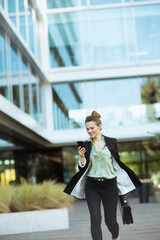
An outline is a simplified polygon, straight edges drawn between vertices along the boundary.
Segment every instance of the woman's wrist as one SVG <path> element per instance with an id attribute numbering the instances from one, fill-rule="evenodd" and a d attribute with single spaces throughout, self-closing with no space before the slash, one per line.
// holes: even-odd
<path id="1" fill-rule="evenodd" d="M 80 157 L 81 164 L 82 163 L 84 163 L 85 159 L 85 157 Z"/>

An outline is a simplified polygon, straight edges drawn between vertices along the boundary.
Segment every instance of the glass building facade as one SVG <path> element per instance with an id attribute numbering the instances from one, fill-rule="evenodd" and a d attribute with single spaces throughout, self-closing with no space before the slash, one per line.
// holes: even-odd
<path id="1" fill-rule="evenodd" d="M 22 55 L 20 50 L 16 44 L 8 35 L 0 25 L 0 94 L 1 94 L 25 112 L 31 115 L 34 119 L 38 121 L 42 124 L 42 112 L 40 100 L 40 93 L 41 83 L 35 71 L 24 56 Z"/>
<path id="2" fill-rule="evenodd" d="M 52 135 L 62 133 L 66 134 L 67 130 L 84 130 L 84 118 L 96 109 L 102 116 L 103 128 L 122 128 L 140 126 L 150 123 L 157 124 L 160 120 L 160 71 L 156 68 L 160 61 L 160 1 L 146 0 L 48 0 L 37 1 L 26 0 L 0 0 L 1 12 L 5 13 L 10 26 L 18 36 L 26 51 L 22 51 L 20 44 L 15 41 L 14 34 L 10 33 L 0 21 L 0 94 L 24 112 L 41 124 L 46 123 L 44 128 L 53 129 Z M 27 179 L 32 176 L 33 168 L 36 173 L 37 181 L 41 182 L 44 178 L 46 179 L 58 177 L 67 183 L 77 170 L 77 148 L 72 141 L 54 146 L 47 149 L 35 146 L 31 149 L 26 145 L 18 147 L 15 139 L 5 139 L 0 129 L 0 165 L 1 183 L 8 183 L 21 175 Z M 158 179 L 159 173 L 159 157 L 158 140 L 155 140 L 156 144 L 152 144 L 151 139 L 135 139 L 128 141 L 126 139 L 119 143 L 119 149 L 122 161 L 130 167 L 142 178 Z M 126 71 L 125 76 L 110 77 L 109 75 L 93 78 L 86 74 L 85 70 L 99 72 L 105 69 L 119 73 L 123 67 Z M 140 66 L 150 66 L 156 67 L 152 74 L 147 72 L 147 67 L 143 74 L 139 73 Z M 133 75 L 128 72 L 128 66 L 134 66 L 137 72 Z M 43 80 L 39 72 L 44 69 L 47 84 Z M 74 79 L 75 73 L 79 74 L 81 70 L 82 79 Z M 32 57 L 38 66 L 37 69 L 28 55 Z M 157 187 L 159 182 L 154 183 Z M 64 76 L 62 80 L 59 76 Z M 43 103 L 44 107 L 42 112 Z"/>
<path id="3" fill-rule="evenodd" d="M 132 63 L 155 60 L 160 60 L 160 50 L 159 46 L 160 38 L 160 4 L 143 4 L 147 1 L 142 1 L 142 5 L 138 4 L 133 6 L 132 1 L 128 1 L 126 8 L 124 2 L 125 1 L 90 1 L 90 6 L 95 5 L 99 5 L 96 10 L 96 7 L 84 8 L 85 9 L 79 7 L 80 11 L 74 9 L 75 5 L 79 3 L 80 5 L 80 1 L 59 1 L 62 5 L 59 13 L 55 12 L 53 8 L 60 7 L 58 5 L 58 1 L 48 1 L 48 7 L 52 9 L 48 11 L 48 33 L 49 41 L 50 63 L 50 68 L 78 66 L 85 66 L 112 65 Z M 70 2 L 71 5 L 65 6 L 64 2 Z M 66 12 L 65 10 L 66 6 L 70 9 Z M 121 3 L 118 6 L 113 3 Z M 106 3 L 112 4 L 109 7 Z M 100 6 L 101 3 L 106 5 Z"/>
<path id="4" fill-rule="evenodd" d="M 1 4 L 5 11 L 8 15 L 14 25 L 23 38 L 27 45 L 35 55 L 36 56 L 39 61 L 40 59 L 40 49 L 38 48 L 39 44 L 38 40 L 39 34 L 39 20 L 36 14 L 36 13 L 35 9 L 30 5 L 28 0 L 10 0 L 4 1 L 5 0 L 1 1 Z"/>
<path id="5" fill-rule="evenodd" d="M 61 68 L 62 70 L 67 67 L 74 68 L 79 67 L 83 68 L 88 67 L 96 68 L 101 66 L 109 68 L 109 67 L 124 66 L 128 64 L 139 64 L 147 62 L 155 62 L 160 60 L 160 4 L 149 1 L 92 1 L 53 1 L 47 0 L 49 53 L 50 53 L 50 68 Z M 54 117 L 55 129 L 73 128 L 84 127 L 84 117 L 94 109 L 101 112 L 103 117 L 104 126 L 114 127 L 141 124 L 149 122 L 159 121 L 159 108 L 160 108 L 158 92 L 153 102 L 150 95 L 153 93 L 147 91 L 150 85 L 159 89 L 159 75 L 156 76 L 140 77 L 120 79 L 111 79 L 74 83 L 74 85 L 81 100 L 79 103 L 72 93 L 74 98 L 71 102 L 73 103 L 77 101 L 77 104 L 67 104 L 65 100 L 67 94 L 60 96 L 63 89 L 67 88 L 67 84 L 58 84 L 53 86 L 59 96 L 62 100 L 64 106 L 60 109 L 54 97 Z M 62 119 L 65 119 L 66 124 L 61 124 Z M 65 116 L 63 108 L 68 109 Z"/>
<path id="6" fill-rule="evenodd" d="M 159 122 L 160 118 L 160 75 L 158 76 L 143 77 L 120 79 L 112 80 L 94 81 L 74 83 L 81 100 L 79 103 L 72 92 L 68 95 L 69 105 L 68 105 L 66 100 L 67 96 L 67 90 L 63 95 L 63 90 L 70 86 L 66 84 L 58 84 L 53 86 L 57 91 L 57 93 L 64 103 L 63 108 L 59 108 L 57 103 L 54 99 L 54 104 L 55 122 L 56 124 L 56 119 L 62 119 L 60 112 L 62 113 L 63 109 L 66 109 L 68 121 L 71 124 L 61 125 L 62 124 L 56 125 L 56 129 L 71 128 L 84 128 L 85 117 L 91 113 L 93 109 L 97 111 L 101 114 L 104 128 L 141 125 L 152 122 Z"/>

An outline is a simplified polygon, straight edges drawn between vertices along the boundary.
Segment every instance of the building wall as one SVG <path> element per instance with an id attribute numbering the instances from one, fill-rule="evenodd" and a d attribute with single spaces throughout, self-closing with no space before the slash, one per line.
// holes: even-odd
<path id="1" fill-rule="evenodd" d="M 10 21 L 10 25 L 25 47 L 26 55 L 19 45 L 15 40 L 14 35 L 10 35 L 4 26 L 0 23 L 0 93 L 15 105 L 40 123 L 44 125 L 51 135 L 57 136 L 62 129 L 61 136 L 66 135 L 66 130 L 78 128 L 84 129 L 84 119 L 93 110 L 97 110 L 102 115 L 103 129 L 121 127 L 124 132 L 130 127 L 142 128 L 145 123 L 159 123 L 160 115 L 160 72 L 159 68 L 160 56 L 160 1 L 116 0 L 117 1 L 75 0 L 70 1 L 64 0 L 42 0 L 43 7 L 35 0 L 36 6 L 32 5 L 33 1 L 21 0 L 0 0 L 1 7 Z M 66 147 L 60 151 L 61 163 L 56 162 L 56 155 L 54 159 L 49 158 L 48 162 L 44 160 L 44 153 L 37 148 L 38 154 L 38 166 L 42 165 L 49 170 L 43 171 L 39 168 L 37 175 L 40 181 L 47 178 L 52 178 L 59 175 L 62 181 L 64 172 L 64 179 L 66 183 L 76 171 L 77 150 L 71 140 L 66 141 Z M 122 159 L 132 167 L 138 175 L 149 177 L 153 175 L 147 168 L 153 169 L 158 174 L 157 162 L 159 154 L 156 149 L 156 156 L 149 162 L 150 155 L 140 154 L 146 151 L 144 147 L 130 150 L 123 142 L 120 149 Z M 16 150 L 14 162 L 19 176 L 22 174 L 26 178 L 31 175 L 29 170 L 25 171 L 23 164 L 28 164 L 30 155 L 33 151 L 26 146 L 23 150 Z M 118 76 L 109 79 L 108 72 L 121 72 L 122 67 L 126 77 Z M 152 74 L 148 74 L 148 68 L 144 69 L 143 74 L 139 73 L 140 66 L 147 66 L 152 65 Z M 50 80 L 45 84 L 39 73 L 43 68 L 45 72 L 44 78 Z M 40 69 L 35 68 L 27 54 L 34 58 Z M 131 77 L 127 66 L 133 66 L 136 73 Z M 78 77 L 80 69 L 83 76 L 83 82 Z M 25 152 L 25 161 L 21 162 L 23 151 Z M 103 78 L 95 73 L 103 71 Z M 57 78 L 63 73 L 63 80 Z M 133 164 L 128 159 L 132 159 L 135 153 Z M 71 139 L 69 135 L 62 138 Z M 86 74 L 85 69 L 91 70 Z M 138 139 L 134 135 L 134 141 Z M 57 84 L 59 79 L 61 83 Z"/>

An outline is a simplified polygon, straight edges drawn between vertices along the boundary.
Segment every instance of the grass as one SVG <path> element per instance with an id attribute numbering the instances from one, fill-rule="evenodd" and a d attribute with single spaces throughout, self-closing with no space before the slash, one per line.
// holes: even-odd
<path id="1" fill-rule="evenodd" d="M 0 186 L 0 213 L 16 212 L 27 211 L 39 210 L 50 209 L 55 209 L 60 208 L 71 207 L 73 203 L 73 197 L 70 196 L 64 193 L 63 191 L 65 187 L 65 184 L 60 183 L 56 183 L 56 181 L 45 181 L 41 184 L 33 184 L 23 181 L 22 184 L 15 186 Z"/>
<path id="2" fill-rule="evenodd" d="M 0 213 L 6 213 L 10 212 L 10 204 L 13 196 L 13 192 L 14 192 L 13 186 L 5 185 L 7 186 L 3 185 L 0 185 Z"/>

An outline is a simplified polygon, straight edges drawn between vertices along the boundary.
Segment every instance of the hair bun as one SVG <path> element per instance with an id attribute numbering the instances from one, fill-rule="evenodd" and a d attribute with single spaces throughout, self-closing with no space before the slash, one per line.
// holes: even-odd
<path id="1" fill-rule="evenodd" d="M 98 117 L 96 118 L 101 118 L 101 115 L 95 111 L 92 111 L 92 112 L 91 116 Z"/>

